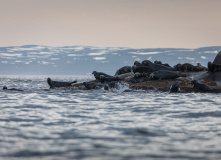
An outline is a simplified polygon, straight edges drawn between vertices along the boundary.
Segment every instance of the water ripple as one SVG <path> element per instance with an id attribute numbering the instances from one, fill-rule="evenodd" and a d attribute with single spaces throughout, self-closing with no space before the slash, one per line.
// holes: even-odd
<path id="1" fill-rule="evenodd" d="M 8 87 L 25 89 L 25 92 L 13 92 L 0 90 L 0 155 L 1 159 L 20 158 L 35 159 L 90 159 L 103 160 L 122 159 L 122 160 L 143 159 L 220 159 L 221 155 L 220 143 L 221 127 L 220 117 L 221 117 L 220 104 L 221 94 L 202 94 L 198 93 L 172 94 L 157 92 L 136 91 L 132 92 L 125 92 L 125 86 L 119 90 L 108 91 L 100 90 L 84 91 L 71 88 L 50 90 L 46 82 L 47 77 L 41 76 L 31 76 L 27 77 L 11 76 L 0 77 L 1 86 L 8 84 Z M 59 80 L 72 80 L 77 77 L 61 77 L 55 77 Z M 84 77 L 80 80 L 84 81 Z"/>

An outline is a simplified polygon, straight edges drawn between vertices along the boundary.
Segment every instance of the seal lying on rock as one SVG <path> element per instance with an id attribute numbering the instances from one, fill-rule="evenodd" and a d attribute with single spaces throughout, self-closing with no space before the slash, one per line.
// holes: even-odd
<path id="1" fill-rule="evenodd" d="M 177 81 L 179 82 L 175 82 L 172 86 L 171 84 L 170 91 L 171 94 L 172 92 L 175 93 L 180 92 L 180 90 L 179 85 L 183 82 Z"/>
<path id="2" fill-rule="evenodd" d="M 92 73 L 94 76 L 96 80 L 100 80 L 100 76 L 103 75 L 106 77 L 113 77 L 113 76 L 106 74 L 102 72 L 93 71 Z"/>
<path id="3" fill-rule="evenodd" d="M 129 82 L 134 83 L 141 83 L 139 82 L 149 81 L 150 79 L 149 75 L 151 74 L 149 73 L 150 74 L 146 73 L 137 73 L 139 72 L 135 73 L 133 78 L 131 78 Z"/>
<path id="4" fill-rule="evenodd" d="M 154 61 L 155 64 L 158 64 L 163 65 L 168 67 L 172 67 L 167 63 L 164 64 L 160 61 Z"/>
<path id="5" fill-rule="evenodd" d="M 115 81 L 119 81 L 122 80 L 118 77 L 106 77 L 103 75 L 101 75 L 100 78 L 100 82 L 102 83 Z"/>
<path id="6" fill-rule="evenodd" d="M 97 83 L 91 83 L 83 82 L 83 86 L 84 85 L 86 89 L 90 90 L 91 89 L 101 89 L 103 86 L 103 84 Z"/>
<path id="7" fill-rule="evenodd" d="M 133 72 L 135 73 L 139 72 L 137 73 L 149 73 L 155 71 L 151 68 L 146 66 L 139 66 L 133 65 L 132 68 Z"/>
<path id="8" fill-rule="evenodd" d="M 116 71 L 115 76 L 127 73 L 132 72 L 132 67 L 130 66 L 125 66 L 121 68 Z"/>
<path id="9" fill-rule="evenodd" d="M 159 70 L 161 71 L 156 71 L 150 74 L 150 78 L 151 80 L 155 80 L 170 79 L 174 79 L 180 77 L 186 77 L 186 75 L 184 74 L 179 73 L 179 72 L 164 70 Z"/>
<path id="10" fill-rule="evenodd" d="M 197 63 L 197 66 L 195 66 L 189 63 L 186 63 L 182 64 L 179 63 L 173 67 L 178 71 L 189 72 L 195 72 L 204 71 L 208 68 L 202 66 L 200 63 Z"/>
<path id="11" fill-rule="evenodd" d="M 175 69 L 171 67 L 168 67 L 163 65 L 152 63 L 152 62 L 148 60 L 144 60 L 142 63 L 142 66 L 146 66 L 150 68 L 154 71 L 164 70 L 175 71 Z"/>
<path id="12" fill-rule="evenodd" d="M 136 66 L 142 66 L 142 65 L 139 61 L 135 61 L 134 64 Z"/>
<path id="13" fill-rule="evenodd" d="M 211 88 L 205 84 L 200 83 L 196 80 L 194 80 L 190 82 L 194 85 L 194 88 L 198 89 L 200 91 L 211 91 L 215 90 Z"/>

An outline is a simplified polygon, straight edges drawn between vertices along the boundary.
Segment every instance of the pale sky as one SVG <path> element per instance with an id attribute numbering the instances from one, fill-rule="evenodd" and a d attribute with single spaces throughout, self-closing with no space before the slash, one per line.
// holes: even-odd
<path id="1" fill-rule="evenodd" d="M 221 0 L 0 0 L 0 47 L 7 46 L 17 46 L 30 44 L 56 46 L 64 46 L 81 45 L 103 47 L 120 47 L 143 48 L 162 48 L 166 47 L 179 48 L 195 48 L 207 46 L 221 46 Z"/>

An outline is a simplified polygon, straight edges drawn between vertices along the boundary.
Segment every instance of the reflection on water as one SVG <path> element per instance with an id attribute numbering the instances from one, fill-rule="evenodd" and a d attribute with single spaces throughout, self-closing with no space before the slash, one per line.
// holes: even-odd
<path id="1" fill-rule="evenodd" d="M 17 76 L 1 76 L 0 81 L 0 87 L 4 86 L 25 89 L 25 92 L 13 91 L 6 91 L 0 90 L 0 155 L 2 159 L 18 158 L 39 159 L 99 159 L 103 160 L 110 159 L 199 159 L 220 159 L 221 155 L 221 127 L 220 94 L 202 94 L 198 93 L 180 94 L 173 94 L 157 92 L 135 91 L 137 92 L 123 92 L 127 89 L 124 85 L 120 90 L 106 91 L 102 89 L 89 91 L 83 90 L 76 90 L 72 88 L 50 90 L 46 82 L 47 77 L 41 76 L 29 76 L 25 77 Z M 87 81 L 91 77 L 69 77 L 61 76 L 52 78 L 65 81 L 70 80 Z"/>

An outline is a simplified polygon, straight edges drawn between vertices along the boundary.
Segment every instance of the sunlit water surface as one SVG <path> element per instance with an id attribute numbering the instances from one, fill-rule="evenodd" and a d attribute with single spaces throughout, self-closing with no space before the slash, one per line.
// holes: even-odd
<path id="1" fill-rule="evenodd" d="M 9 88 L 18 88 L 26 90 L 22 92 L 16 91 L 6 91 L 0 90 L 0 159 L 11 159 L 15 158 L 30 159 L 70 159 L 111 160 L 115 159 L 119 160 L 142 159 L 198 159 L 202 160 L 213 159 L 221 159 L 221 94 L 202 94 L 198 93 L 178 94 L 173 94 L 157 92 L 138 91 L 134 92 L 124 92 L 126 86 L 119 90 L 110 91 L 98 90 L 77 90 L 73 88 L 48 90 L 50 89 L 46 82 L 46 76 L 0 76 L 0 82 L 1 88 L 5 85 Z M 86 77 L 54 76 L 52 79 L 66 81 L 78 80 L 80 82 L 86 81 L 91 79 Z"/>

